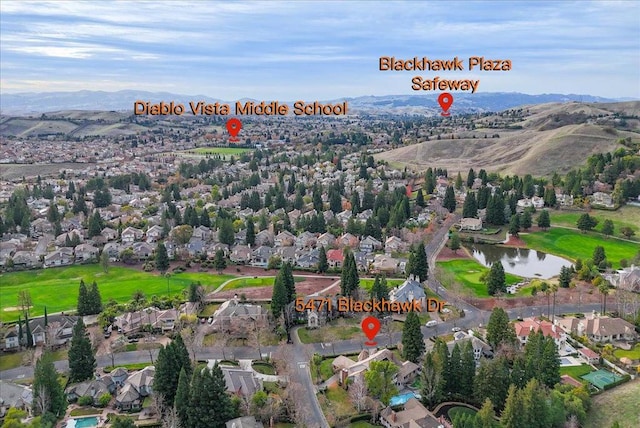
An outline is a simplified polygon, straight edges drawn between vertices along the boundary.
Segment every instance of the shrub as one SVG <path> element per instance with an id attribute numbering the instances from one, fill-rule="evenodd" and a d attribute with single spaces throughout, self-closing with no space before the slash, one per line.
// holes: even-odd
<path id="1" fill-rule="evenodd" d="M 78 404 L 81 406 L 89 406 L 93 404 L 93 398 L 90 396 L 83 396 L 78 399 Z"/>
<path id="2" fill-rule="evenodd" d="M 111 396 L 109 393 L 103 393 L 99 398 L 98 403 L 99 407 L 106 407 L 110 402 L 112 397 Z"/>

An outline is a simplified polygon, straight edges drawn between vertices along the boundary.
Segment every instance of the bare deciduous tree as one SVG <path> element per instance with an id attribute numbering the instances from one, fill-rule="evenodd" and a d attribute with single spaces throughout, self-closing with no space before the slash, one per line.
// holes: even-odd
<path id="1" fill-rule="evenodd" d="M 358 412 L 360 412 L 365 409 L 367 396 L 368 391 L 363 377 L 361 374 L 356 376 L 353 383 L 349 385 L 349 395 Z"/>
<path id="2" fill-rule="evenodd" d="M 175 406 L 173 406 L 165 412 L 162 421 L 162 428 L 183 428 L 184 425 L 178 416 Z"/>
<path id="3" fill-rule="evenodd" d="M 38 392 L 34 398 L 36 414 L 42 415 L 48 411 L 50 406 L 50 398 L 48 390 L 44 385 L 39 387 Z"/>

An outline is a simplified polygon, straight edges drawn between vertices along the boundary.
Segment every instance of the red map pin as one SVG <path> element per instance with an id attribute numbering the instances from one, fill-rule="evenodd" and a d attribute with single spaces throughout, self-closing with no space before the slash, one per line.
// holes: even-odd
<path id="1" fill-rule="evenodd" d="M 449 114 L 448 111 L 451 106 L 453 102 L 453 98 L 451 94 L 449 93 L 442 93 L 438 98 L 438 102 L 441 107 L 443 111 L 442 110 L 441 116 L 445 116 L 446 117 L 450 116 L 450 112 Z"/>
<path id="2" fill-rule="evenodd" d="M 227 129 L 232 138 L 231 137 L 230 141 L 238 141 L 237 136 L 242 128 L 242 124 L 240 120 L 236 118 L 232 118 L 227 121 L 226 126 Z"/>
<path id="3" fill-rule="evenodd" d="M 379 331 L 381 327 L 380 321 L 376 317 L 370 316 L 364 319 L 361 324 L 361 327 L 364 333 L 369 340 L 368 342 L 365 342 L 365 345 L 370 346 L 374 346 L 378 343 L 373 341 L 373 340 Z"/>

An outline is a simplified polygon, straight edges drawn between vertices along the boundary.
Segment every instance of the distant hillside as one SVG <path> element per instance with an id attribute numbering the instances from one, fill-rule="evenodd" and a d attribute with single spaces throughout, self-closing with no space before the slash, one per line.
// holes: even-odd
<path id="1" fill-rule="evenodd" d="M 376 155 L 381 159 L 416 170 L 423 170 L 430 166 L 446 168 L 453 172 L 466 172 L 470 168 L 513 174 L 549 175 L 555 171 L 564 172 L 585 162 L 588 156 L 594 153 L 611 151 L 616 148 L 618 139 L 630 137 L 633 141 L 640 141 L 640 101 L 617 103 L 556 103 L 522 107 L 519 111 L 522 116 L 518 120 L 500 128 L 494 126 L 504 120 L 504 115 L 485 116 L 477 120 L 475 130 L 460 132 L 452 139 L 448 136 L 395 149 Z M 491 137 L 499 134 L 499 138 Z"/>
<path id="2" fill-rule="evenodd" d="M 190 95 L 155 92 L 125 90 L 116 92 L 89 91 L 38 93 L 2 94 L 1 110 L 2 114 L 30 114 L 66 110 L 121 111 L 133 111 L 133 101 L 140 100 L 156 103 L 174 101 L 186 104 L 190 101 L 204 101 L 208 103 L 214 103 L 222 100 L 204 95 Z M 477 112 L 500 111 L 522 105 L 543 103 L 576 101 L 583 102 L 613 102 L 622 100 L 604 98 L 587 95 L 565 94 L 551 94 L 531 95 L 519 93 L 479 93 L 475 94 L 453 93 L 454 101 L 451 112 L 455 114 Z M 349 101 L 351 112 L 372 113 L 436 115 L 440 113 L 437 101 L 438 93 L 429 95 L 405 95 L 367 96 L 341 99 L 332 101 Z M 226 102 L 233 103 L 239 100 L 227 100 Z M 283 101 L 291 104 L 297 100 Z"/>

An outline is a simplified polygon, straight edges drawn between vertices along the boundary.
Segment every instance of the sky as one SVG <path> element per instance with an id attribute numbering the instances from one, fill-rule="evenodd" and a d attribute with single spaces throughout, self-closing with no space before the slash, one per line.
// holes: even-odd
<path id="1" fill-rule="evenodd" d="M 640 1 L 500 1 L 496 2 L 466 1 L 417 1 L 201 2 L 153 2 L 71 1 L 33 2 L 2 0 L 0 4 L 0 91 L 4 93 L 97 90 L 109 91 L 128 90 L 162 91 L 188 95 L 205 95 L 226 100 L 246 98 L 269 100 L 321 100 L 368 95 L 431 94 L 435 92 L 411 90 L 412 77 L 480 80 L 478 92 L 568 93 L 594 95 L 613 98 L 640 97 Z M 464 59 L 466 70 L 454 72 L 404 71 L 379 71 L 380 56 L 401 58 Z M 466 62 L 470 56 L 512 60 L 512 71 L 468 71 Z"/>

